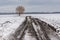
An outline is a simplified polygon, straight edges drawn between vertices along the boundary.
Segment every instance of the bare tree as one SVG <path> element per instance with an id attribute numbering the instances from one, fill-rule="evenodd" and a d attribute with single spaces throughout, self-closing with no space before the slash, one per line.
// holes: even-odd
<path id="1" fill-rule="evenodd" d="M 23 14 L 25 10 L 23 6 L 18 6 L 16 9 L 16 11 L 19 15 L 20 17 L 20 14 Z"/>

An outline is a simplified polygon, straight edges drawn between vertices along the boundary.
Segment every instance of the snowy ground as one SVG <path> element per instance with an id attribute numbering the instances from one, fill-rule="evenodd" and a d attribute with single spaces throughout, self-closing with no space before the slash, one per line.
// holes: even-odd
<path id="1" fill-rule="evenodd" d="M 24 15 L 24 16 L 33 16 L 33 17 L 39 18 L 41 20 L 51 25 L 56 29 L 58 36 L 60 36 L 60 14 L 28 14 L 28 15 L 26 14 L 26 15 Z M 23 15 L 22 16 L 23 16 Z M 59 31 L 59 32 L 58 32 Z"/>
<path id="2" fill-rule="evenodd" d="M 29 14 L 27 15 L 27 14 L 23 16 L 30 16 L 30 15 L 34 17 L 39 18 L 46 21 L 46 20 L 52 22 L 50 23 L 60 25 L 60 14 Z"/>
<path id="3" fill-rule="evenodd" d="M 5 38 L 6 39 L 7 38 L 7 40 L 9 39 L 7 37 L 9 37 L 11 33 L 12 35 L 15 31 L 24 20 L 25 18 L 25 16 L 32 16 L 40 19 L 50 24 L 56 28 L 56 29 L 60 31 L 60 14 L 27 14 L 29 15 L 25 14 L 27 15 L 24 14 L 19 17 L 20 16 L 12 16 L 14 15 L 10 16 L 1 16 L 0 14 L 0 40 L 3 40 Z M 16 26 L 16 24 L 17 24 L 17 25 Z"/>
<path id="4" fill-rule="evenodd" d="M 10 16 L 12 17 L 8 16 L 9 17 L 5 16 L 3 17 L 2 15 L 0 18 L 0 40 L 4 40 L 4 39 L 8 40 L 8 38 L 11 34 L 15 34 L 14 33 L 19 26 L 24 20 L 26 18 L 22 17 L 18 17 L 14 16 L 15 17 Z"/>

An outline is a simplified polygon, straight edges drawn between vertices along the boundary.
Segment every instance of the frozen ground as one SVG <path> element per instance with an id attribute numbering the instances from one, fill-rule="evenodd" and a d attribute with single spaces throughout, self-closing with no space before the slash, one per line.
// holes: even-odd
<path id="1" fill-rule="evenodd" d="M 10 16 L 12 17 L 8 16 L 9 17 L 5 16 L 4 17 L 0 17 L 0 40 L 4 40 L 4 39 L 8 40 L 8 38 L 11 34 L 15 34 L 14 33 L 19 26 L 24 20 L 26 18 L 22 17 L 18 17 L 14 16 L 15 17 Z"/>
<path id="2" fill-rule="evenodd" d="M 45 20 L 46 22 L 46 20 L 50 22 L 51 24 L 55 24 L 55 26 L 58 25 L 60 25 L 60 14 L 29 14 L 27 15 L 27 14 L 23 16 L 30 16 L 30 15 L 34 17 L 40 18 L 41 20 Z"/>
<path id="3" fill-rule="evenodd" d="M 23 16 L 32 16 L 38 18 L 43 21 L 53 26 L 54 26 L 55 30 L 56 29 L 58 36 L 60 36 L 60 14 L 29 14 L 27 15 L 27 14 Z M 58 33 L 58 31 L 59 31 L 59 32 Z"/>
<path id="4" fill-rule="evenodd" d="M 20 16 L 12 16 L 14 15 L 10 16 L 0 16 L 0 40 L 6 39 L 7 37 L 7 40 L 8 40 L 7 36 L 8 37 L 11 35 L 9 34 L 13 34 L 15 31 L 24 20 L 25 18 L 23 17 L 28 16 L 32 16 L 40 19 L 50 24 L 56 28 L 58 30 L 60 30 L 60 14 L 27 14 L 29 15 L 25 14 L 27 15 L 24 14 L 19 17 Z M 16 26 L 16 24 L 17 24 L 17 25 Z M 27 37 L 27 36 L 26 35 L 26 37 Z M 53 38 L 52 37 L 52 39 L 53 39 Z M 55 39 L 54 38 L 54 40 L 55 40 Z"/>

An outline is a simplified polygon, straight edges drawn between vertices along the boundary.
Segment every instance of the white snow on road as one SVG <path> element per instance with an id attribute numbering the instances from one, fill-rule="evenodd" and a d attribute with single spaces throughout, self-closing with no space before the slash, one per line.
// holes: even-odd
<path id="1" fill-rule="evenodd" d="M 8 37 L 9 35 L 14 33 L 15 31 L 24 20 L 25 18 L 25 16 L 30 16 L 41 19 L 42 20 L 53 26 L 58 30 L 60 31 L 60 14 L 30 14 L 26 15 L 28 14 L 24 14 L 20 16 L 13 16 L 15 17 L 11 16 L 0 16 L 0 40 L 7 39 L 8 40 Z M 58 35 L 60 34 L 59 32 Z M 16 24 L 17 24 L 17 25 L 16 26 Z"/>
<path id="2" fill-rule="evenodd" d="M 38 18 L 44 21 L 50 22 L 52 24 L 57 24 L 54 26 L 59 25 L 60 27 L 60 14 L 26 14 L 21 16 L 32 16 L 36 18 Z"/>
<path id="3" fill-rule="evenodd" d="M 32 16 L 36 18 L 38 18 L 43 21 L 51 25 L 56 29 L 58 36 L 60 36 L 60 14 L 27 14 L 29 15 L 25 14 L 21 16 Z M 59 32 L 58 33 L 58 31 L 59 31 Z"/>
<path id="4" fill-rule="evenodd" d="M 56 31 L 58 31 L 59 30 L 59 32 L 54 32 L 54 31 L 51 31 L 51 34 L 48 34 L 51 39 L 51 40 L 60 40 L 60 14 L 23 14 L 22 16 L 31 16 L 35 18 L 39 18 L 41 20 L 49 24 L 52 26 L 56 29 Z M 58 34 L 56 35 L 56 34 Z M 59 35 L 57 36 L 57 35 Z M 58 37 L 59 36 L 59 37 Z"/>

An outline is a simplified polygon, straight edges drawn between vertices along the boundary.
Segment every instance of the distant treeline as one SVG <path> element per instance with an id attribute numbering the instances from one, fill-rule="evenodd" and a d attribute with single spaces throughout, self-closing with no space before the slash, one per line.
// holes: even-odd
<path id="1" fill-rule="evenodd" d="M 23 14 L 60 14 L 60 12 L 26 12 Z M 8 15 L 17 14 L 19 13 L 0 13 L 0 15 Z M 21 13 L 20 12 L 20 14 L 21 14 Z"/>

